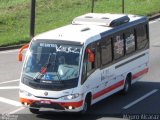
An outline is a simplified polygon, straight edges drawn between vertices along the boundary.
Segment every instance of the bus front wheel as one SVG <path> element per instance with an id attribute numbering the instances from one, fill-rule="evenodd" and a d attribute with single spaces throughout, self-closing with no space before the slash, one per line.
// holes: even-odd
<path id="1" fill-rule="evenodd" d="M 89 109 L 91 105 L 91 99 L 90 95 L 87 95 L 87 96 L 84 102 L 83 109 L 81 112 L 81 114 L 83 114 L 87 113 L 87 112 Z"/>
<path id="2" fill-rule="evenodd" d="M 39 114 L 39 109 L 37 108 L 29 108 L 30 112 L 34 114 Z"/>

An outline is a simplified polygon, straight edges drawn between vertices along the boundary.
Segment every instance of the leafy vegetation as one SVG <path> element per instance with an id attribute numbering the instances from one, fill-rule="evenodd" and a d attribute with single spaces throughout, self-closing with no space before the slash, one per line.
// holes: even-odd
<path id="1" fill-rule="evenodd" d="M 18 44 L 30 41 L 29 36 L 29 28 L 30 8 L 30 4 L 31 0 L 0 0 L 0 46 L 6 46 L 11 45 Z M 70 23 L 74 17 L 87 13 L 91 11 L 91 0 L 36 0 L 36 28 L 35 33 L 38 34 L 48 30 L 56 28 Z M 149 16 L 158 12 L 160 12 L 160 0 L 125 0 L 125 13 L 136 14 L 141 15 L 145 15 Z M 103 13 L 107 12 L 112 13 L 121 13 L 122 9 L 122 1 L 120 0 L 95 0 L 95 7 L 94 12 L 98 12 Z"/>

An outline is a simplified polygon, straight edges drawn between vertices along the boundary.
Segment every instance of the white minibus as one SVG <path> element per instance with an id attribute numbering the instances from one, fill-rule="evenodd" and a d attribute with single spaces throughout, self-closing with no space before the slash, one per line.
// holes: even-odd
<path id="1" fill-rule="evenodd" d="M 94 104 L 103 99 L 119 91 L 126 93 L 130 90 L 131 86 L 146 73 L 148 72 L 149 54 L 149 26 L 147 17 L 141 16 L 121 14 L 97 13 L 90 13 L 74 18 L 71 24 L 46 32 L 39 35 L 33 38 L 30 43 L 24 46 L 19 50 L 18 57 L 19 61 L 22 61 L 22 52 L 26 47 L 27 49 L 20 79 L 20 91 L 19 93 L 20 101 L 23 105 L 28 107 L 32 113 L 38 114 L 40 110 L 46 109 L 56 111 L 80 112 L 84 113 Z"/>

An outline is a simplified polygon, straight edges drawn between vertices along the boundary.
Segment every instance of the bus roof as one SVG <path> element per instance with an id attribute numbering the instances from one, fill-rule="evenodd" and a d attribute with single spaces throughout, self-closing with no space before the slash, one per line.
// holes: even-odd
<path id="1" fill-rule="evenodd" d="M 78 42 L 82 44 L 88 42 L 92 41 L 99 39 L 103 36 L 101 35 L 110 31 L 117 30 L 117 28 L 123 28 L 123 27 L 131 25 L 136 24 L 143 22 L 147 20 L 146 17 L 132 15 L 116 14 L 102 14 L 94 13 L 90 13 L 78 17 L 73 20 L 72 23 L 73 24 L 68 25 L 52 30 L 46 32 L 34 37 L 34 40 L 42 39 L 47 40 L 60 40 L 67 41 Z M 123 21 L 118 22 L 122 24 L 123 25 L 111 26 L 111 23 L 115 23 L 116 22 L 115 20 L 120 21 L 118 20 L 123 20 L 123 18 L 125 18 L 125 17 L 130 19 L 127 21 L 124 19 L 124 20 L 124 24 L 122 23 Z M 87 18 L 91 18 L 90 16 L 95 17 L 96 15 L 96 19 L 88 20 L 84 20 L 85 16 L 89 17 Z M 102 15 L 108 15 L 107 18 L 107 20 L 98 20 L 99 18 L 97 17 L 102 16 L 101 18 L 107 17 Z M 96 23 L 97 20 L 100 23 Z M 82 20 L 82 21 L 79 20 L 83 19 Z M 111 20 L 108 20 L 109 19 Z"/>

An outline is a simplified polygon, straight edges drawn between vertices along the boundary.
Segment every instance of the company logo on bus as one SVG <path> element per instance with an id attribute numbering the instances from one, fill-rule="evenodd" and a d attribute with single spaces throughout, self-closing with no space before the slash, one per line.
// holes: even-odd
<path id="1" fill-rule="evenodd" d="M 44 95 L 47 96 L 48 94 L 48 92 L 44 92 Z"/>

